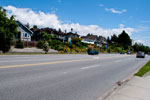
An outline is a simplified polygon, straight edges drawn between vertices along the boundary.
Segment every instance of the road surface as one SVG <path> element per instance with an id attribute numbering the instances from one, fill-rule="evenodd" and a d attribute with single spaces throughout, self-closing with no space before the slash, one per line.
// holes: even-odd
<path id="1" fill-rule="evenodd" d="M 96 100 L 105 93 L 113 87 L 118 81 L 122 80 L 128 76 L 132 73 L 143 64 L 148 61 L 150 58 L 148 55 L 145 59 L 136 58 L 135 55 L 131 55 L 109 54 L 101 54 L 97 56 L 92 56 L 84 54 L 79 54 L 75 55 L 8 55 L 0 56 L 0 100 Z"/>

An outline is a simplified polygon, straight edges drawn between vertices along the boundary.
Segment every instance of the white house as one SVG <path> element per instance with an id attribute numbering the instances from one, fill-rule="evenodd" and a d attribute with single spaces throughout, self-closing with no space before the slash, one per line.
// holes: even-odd
<path id="1" fill-rule="evenodd" d="M 105 37 L 94 35 L 88 35 L 86 36 L 82 36 L 81 39 L 82 37 L 82 42 L 90 44 L 98 45 L 96 46 L 103 47 L 101 46 L 107 44 Z"/>
<path id="2" fill-rule="evenodd" d="M 95 44 L 96 40 L 97 40 L 97 36 L 91 35 L 93 36 L 82 36 L 81 39 L 82 37 L 82 42 L 90 44 Z"/>
<path id="3" fill-rule="evenodd" d="M 31 37 L 33 33 L 33 32 L 19 21 L 16 21 L 17 26 L 18 25 L 17 29 L 18 33 L 17 38 L 22 40 L 23 41 L 31 41 Z"/>

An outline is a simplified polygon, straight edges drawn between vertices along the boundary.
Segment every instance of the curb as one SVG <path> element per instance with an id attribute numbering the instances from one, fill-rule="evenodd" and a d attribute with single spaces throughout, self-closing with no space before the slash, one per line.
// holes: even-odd
<path id="1" fill-rule="evenodd" d="M 133 79 L 134 75 L 134 74 L 138 72 L 142 66 L 144 66 L 147 62 L 146 60 L 143 64 L 139 65 L 137 69 L 135 70 L 137 71 L 135 71 L 130 75 L 126 78 L 122 80 L 117 82 L 110 90 L 103 95 L 97 99 L 95 100 L 110 100 L 110 98 L 114 95 L 116 95 L 114 94 L 118 92 L 117 91 L 121 89 L 121 87 L 122 89 L 124 85 L 129 81 Z"/>

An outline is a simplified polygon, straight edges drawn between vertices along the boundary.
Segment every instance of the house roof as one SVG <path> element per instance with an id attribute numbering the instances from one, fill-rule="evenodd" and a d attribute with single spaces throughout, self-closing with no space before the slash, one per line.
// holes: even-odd
<path id="1" fill-rule="evenodd" d="M 97 43 L 105 43 L 106 45 L 107 41 L 106 43 L 106 38 L 102 36 L 92 35 L 86 35 L 88 36 L 83 36 L 81 37 L 82 39 L 92 40 L 96 42 Z M 83 41 L 84 41 L 85 40 L 83 40 Z"/>
<path id="2" fill-rule="evenodd" d="M 97 38 L 97 36 L 93 35 L 89 35 L 91 36 L 83 36 L 80 38 L 85 39 L 96 40 Z"/>
<path id="3" fill-rule="evenodd" d="M 19 21 L 16 21 L 16 23 L 18 26 L 22 26 L 23 29 L 27 31 L 31 34 L 33 34 L 33 32 L 27 27 Z"/>
<path id="4" fill-rule="evenodd" d="M 101 36 L 100 35 L 97 39 L 97 41 L 101 41 L 99 42 L 103 41 L 106 41 L 106 38 Z"/>
<path id="5" fill-rule="evenodd" d="M 73 35 L 80 36 L 76 33 L 75 33 L 70 32 L 66 33 L 66 35 Z"/>
<path id="6" fill-rule="evenodd" d="M 46 27 L 48 28 L 43 28 L 34 30 L 32 27 L 32 29 L 34 33 L 38 33 L 45 32 L 49 34 L 52 34 L 62 36 L 71 36 L 69 35 L 80 37 L 78 36 L 81 36 L 76 33 L 69 32 L 67 33 L 60 31 L 52 28 Z"/>
<path id="7" fill-rule="evenodd" d="M 49 28 L 44 28 L 36 30 L 39 32 L 43 32 L 43 31 L 48 33 L 51 34 L 59 35 L 64 36 L 67 34 L 63 32 L 59 32 L 55 29 Z"/>

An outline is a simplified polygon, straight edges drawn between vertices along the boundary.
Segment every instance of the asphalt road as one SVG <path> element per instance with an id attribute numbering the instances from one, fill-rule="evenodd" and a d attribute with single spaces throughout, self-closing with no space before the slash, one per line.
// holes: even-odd
<path id="1" fill-rule="evenodd" d="M 150 58 L 148 55 L 145 59 L 140 58 L 136 58 L 135 55 L 130 55 L 108 54 L 101 54 L 97 56 L 91 56 L 84 54 L 82 55 L 28 55 L 0 56 L 0 100 L 96 100 L 114 86 L 118 81 L 122 80 L 128 76 L 132 73 L 143 64 L 149 60 Z"/>

